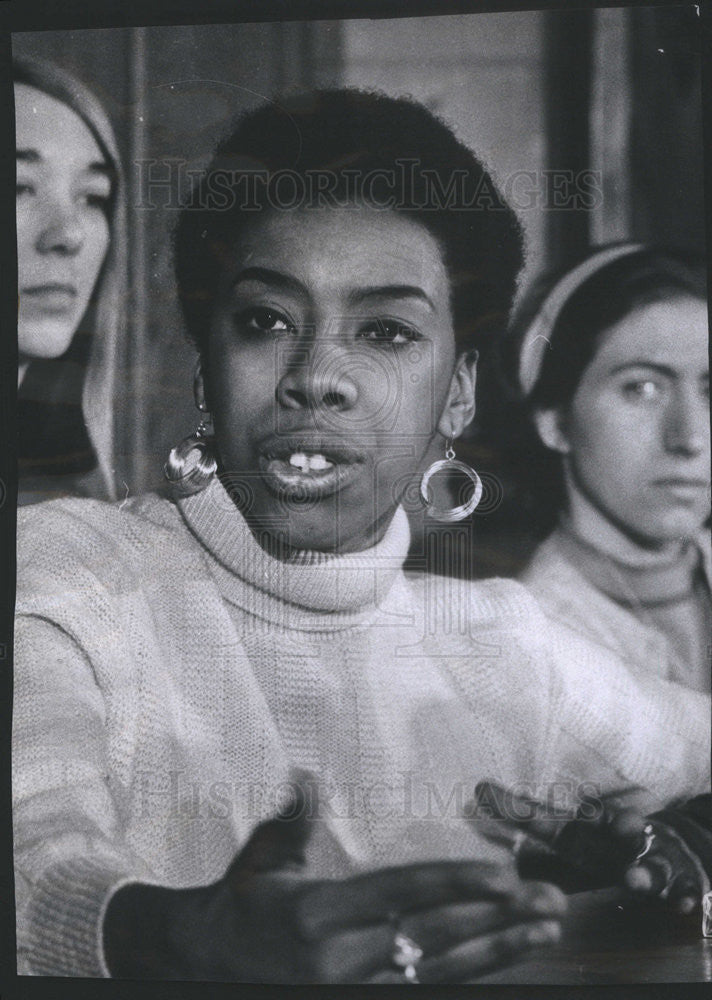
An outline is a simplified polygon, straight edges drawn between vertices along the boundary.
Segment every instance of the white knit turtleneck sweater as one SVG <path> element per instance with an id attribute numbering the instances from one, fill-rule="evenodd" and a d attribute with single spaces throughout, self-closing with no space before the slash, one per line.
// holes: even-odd
<path id="1" fill-rule="evenodd" d="M 274 813 L 293 765 L 309 769 L 319 781 L 324 832 L 311 842 L 310 867 L 322 877 L 415 860 L 492 855 L 492 850 L 460 816 L 478 780 L 490 778 L 532 794 L 573 798 L 582 791 L 636 785 L 650 789 L 649 805 L 705 791 L 709 782 L 709 698 L 654 678 L 639 677 L 546 619 L 521 585 L 506 580 L 472 584 L 439 577 L 405 577 L 400 567 L 408 547 L 407 518 L 399 512 L 379 545 L 365 552 L 341 556 L 302 553 L 286 564 L 265 554 L 219 483 L 178 506 L 150 495 L 118 506 L 71 499 L 24 510 L 20 515 L 13 735 L 15 855 L 20 973 L 105 976 L 100 927 L 109 897 L 122 883 L 139 880 L 178 888 L 206 884 L 220 877 L 257 822 Z"/>

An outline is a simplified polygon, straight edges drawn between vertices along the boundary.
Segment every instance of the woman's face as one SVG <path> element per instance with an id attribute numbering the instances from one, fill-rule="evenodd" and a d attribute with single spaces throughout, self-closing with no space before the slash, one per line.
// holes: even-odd
<path id="1" fill-rule="evenodd" d="M 15 88 L 17 156 L 17 193 L 16 197 L 19 303 L 18 329 L 20 361 L 58 357 L 66 351 L 90 299 L 110 241 L 107 208 L 111 194 L 111 171 L 96 140 L 82 119 L 62 102 L 33 87 L 18 83 Z"/>
<path id="2" fill-rule="evenodd" d="M 222 274 L 210 331 L 206 388 L 218 440 L 223 471 L 239 483 L 240 504 L 251 524 L 264 527 L 296 548 L 348 551 L 366 548 L 381 535 L 413 470 L 417 468 L 440 423 L 441 433 L 457 435 L 463 428 L 457 419 L 473 404 L 474 372 L 463 360 L 457 366 L 450 306 L 449 281 L 438 244 L 423 226 L 394 212 L 358 206 L 273 213 L 256 221 L 241 235 Z"/>
<path id="3" fill-rule="evenodd" d="M 583 375 L 562 428 L 572 476 L 589 501 L 629 537 L 655 547 L 696 534 L 710 513 L 710 433 L 707 308 L 704 302 L 689 296 L 639 307 L 604 333 L 599 349 Z"/>

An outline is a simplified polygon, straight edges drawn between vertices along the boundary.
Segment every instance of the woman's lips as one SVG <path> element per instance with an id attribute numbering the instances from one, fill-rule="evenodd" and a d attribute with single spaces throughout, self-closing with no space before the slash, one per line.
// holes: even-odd
<path id="1" fill-rule="evenodd" d="M 53 312 L 62 312 L 70 310 L 74 307 L 77 294 L 77 289 L 73 285 L 58 283 L 50 283 L 42 285 L 31 286 L 20 290 L 20 301 L 30 305 L 35 308 Z"/>
<path id="2" fill-rule="evenodd" d="M 349 446 L 320 439 L 290 438 L 274 437 L 262 443 L 259 448 L 259 467 L 264 481 L 270 491 L 278 497 L 305 500 L 319 499 L 334 494 L 349 484 L 358 474 L 365 460 L 365 455 Z"/>
<path id="3" fill-rule="evenodd" d="M 667 478 L 661 478 L 655 481 L 654 485 L 679 500 L 689 502 L 698 501 L 701 495 L 710 495 L 710 483 L 704 480 L 698 479 L 689 479 L 674 477 Z"/>
<path id="4" fill-rule="evenodd" d="M 265 482 L 270 491 L 280 497 L 291 497 L 302 500 L 317 499 L 332 495 L 346 486 L 354 479 L 358 471 L 358 465 L 335 464 L 326 469 L 302 471 L 281 459 L 267 459 L 260 455 L 259 465 Z"/>

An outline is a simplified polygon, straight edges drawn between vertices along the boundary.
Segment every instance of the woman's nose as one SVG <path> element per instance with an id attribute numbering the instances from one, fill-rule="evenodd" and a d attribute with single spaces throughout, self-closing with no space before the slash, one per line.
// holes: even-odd
<path id="1" fill-rule="evenodd" d="M 666 417 L 665 434 L 665 448 L 670 452 L 688 455 L 697 455 L 708 446 L 710 435 L 709 423 L 710 419 L 709 404 L 706 398 L 697 390 L 691 391 L 680 391 L 670 407 Z"/>
<path id="2" fill-rule="evenodd" d="M 75 205 L 58 202 L 46 205 L 36 242 L 37 249 L 43 253 L 58 253 L 70 255 L 77 253 L 82 247 L 85 236 L 84 226 Z"/>
<path id="3" fill-rule="evenodd" d="M 277 385 L 277 398 L 281 405 L 289 409 L 324 410 L 338 412 L 349 410 L 355 405 L 358 398 L 358 391 L 355 381 L 350 377 L 348 353 L 339 345 L 323 345 L 315 339 L 308 345 L 304 345 L 291 351 L 283 373 Z"/>

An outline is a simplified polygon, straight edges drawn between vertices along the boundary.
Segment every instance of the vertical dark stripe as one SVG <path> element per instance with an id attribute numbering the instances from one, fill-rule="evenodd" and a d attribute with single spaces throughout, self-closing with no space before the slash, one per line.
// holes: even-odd
<path id="1" fill-rule="evenodd" d="M 128 277 L 131 308 L 127 310 L 126 320 L 128 324 L 128 375 L 131 381 L 128 397 L 129 403 L 122 415 L 128 424 L 129 440 L 130 481 L 136 491 L 141 492 L 151 483 L 150 470 L 144 468 L 148 453 L 148 422 L 146 418 L 148 403 L 148 379 L 146 350 L 149 313 L 149 289 L 150 277 L 147 254 L 147 237 L 146 228 L 149 216 L 146 212 L 132 211 L 132 207 L 139 203 L 140 194 L 136 189 L 136 175 L 133 165 L 147 156 L 146 133 L 148 126 L 139 113 L 148 88 L 147 69 L 147 35 L 150 29 L 138 27 L 130 29 L 128 49 L 128 76 L 130 120 L 128 124 L 129 156 L 125 166 L 127 203 Z"/>
<path id="2" fill-rule="evenodd" d="M 549 173 L 545 179 L 548 194 L 545 225 L 548 263 L 555 268 L 586 252 L 589 239 L 589 213 L 566 206 L 567 177 L 572 177 L 571 189 L 575 192 L 575 179 L 581 171 L 589 169 L 589 113 L 591 78 L 592 11 L 588 9 L 556 10 L 547 13 L 545 32 L 545 114 L 547 149 L 545 160 Z"/>
<path id="3" fill-rule="evenodd" d="M 331 87 L 339 85 L 342 75 L 343 56 L 342 51 L 342 25 L 338 22 L 322 22 L 296 21 L 276 23 L 277 77 L 277 89 L 282 91 L 289 90 Z"/>
<path id="4" fill-rule="evenodd" d="M 701 91 L 700 20 L 693 6 L 632 9 L 631 51 L 633 116 L 632 133 L 631 181 L 634 234 L 636 238 L 702 250 L 705 244 Z"/>
<path id="5" fill-rule="evenodd" d="M 343 78 L 343 26 L 341 21 L 315 23 L 303 22 L 304 64 L 307 71 L 304 82 L 305 86 L 324 88 L 340 86 Z"/>

